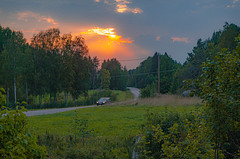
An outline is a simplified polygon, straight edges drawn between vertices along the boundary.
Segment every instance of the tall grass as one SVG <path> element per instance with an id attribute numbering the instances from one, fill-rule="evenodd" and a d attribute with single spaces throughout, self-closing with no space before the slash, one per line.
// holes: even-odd
<path id="1" fill-rule="evenodd" d="M 158 96 L 150 98 L 140 98 L 135 102 L 138 104 L 143 105 L 160 106 L 185 106 L 200 105 L 202 104 L 202 100 L 198 97 L 185 97 L 177 95 L 161 95 L 159 96 Z"/>

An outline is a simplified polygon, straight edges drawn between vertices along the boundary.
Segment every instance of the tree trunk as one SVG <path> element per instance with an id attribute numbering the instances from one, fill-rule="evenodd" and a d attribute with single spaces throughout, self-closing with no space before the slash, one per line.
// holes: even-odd
<path id="1" fill-rule="evenodd" d="M 28 105 L 28 85 L 26 80 L 26 102 Z"/>
<path id="2" fill-rule="evenodd" d="M 37 105 L 38 104 L 37 99 L 38 96 L 36 94 L 35 99 L 35 105 Z"/>
<path id="3" fill-rule="evenodd" d="M 16 106 L 17 104 L 17 100 L 16 87 L 16 76 L 14 76 L 14 100 Z"/>
<path id="4" fill-rule="evenodd" d="M 73 99 L 74 105 L 75 107 L 75 101 L 76 99 L 74 95 Z"/>
<path id="5" fill-rule="evenodd" d="M 39 95 L 39 104 L 41 108 L 42 105 L 42 95 Z"/>
<path id="6" fill-rule="evenodd" d="M 68 104 L 68 94 L 69 93 L 65 92 L 65 105 L 67 108 Z"/>
<path id="7" fill-rule="evenodd" d="M 9 105 L 9 85 L 7 81 L 7 105 Z"/>
<path id="8" fill-rule="evenodd" d="M 56 92 L 54 92 L 54 104 L 56 104 Z"/>
<path id="9" fill-rule="evenodd" d="M 50 106 L 52 103 L 52 94 L 50 92 Z"/>

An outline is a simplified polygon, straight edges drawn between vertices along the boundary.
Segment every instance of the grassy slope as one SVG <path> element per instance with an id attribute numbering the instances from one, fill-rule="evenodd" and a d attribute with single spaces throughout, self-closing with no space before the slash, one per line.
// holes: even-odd
<path id="1" fill-rule="evenodd" d="M 65 135 L 70 133 L 71 123 L 72 118 L 76 112 L 79 113 L 80 118 L 88 121 L 89 128 L 94 130 L 94 134 L 98 136 L 120 136 L 137 135 L 140 125 L 144 123 L 144 116 L 149 109 L 152 112 L 157 112 L 164 111 L 165 107 L 160 106 L 160 107 L 154 106 L 156 107 L 144 106 L 145 105 L 139 106 L 130 105 L 128 106 L 103 106 L 92 108 L 88 108 L 80 109 L 76 111 L 71 111 L 67 112 L 48 115 L 44 115 L 31 117 L 28 118 L 30 127 L 37 133 L 43 133 L 47 131 L 50 133 L 55 133 L 61 135 Z M 178 106 L 176 107 L 170 106 L 166 108 L 171 111 L 186 112 L 193 110 L 195 106 Z"/>

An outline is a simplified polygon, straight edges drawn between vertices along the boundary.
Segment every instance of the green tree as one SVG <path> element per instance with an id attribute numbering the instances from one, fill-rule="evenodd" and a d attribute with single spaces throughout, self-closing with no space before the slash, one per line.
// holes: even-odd
<path id="1" fill-rule="evenodd" d="M 101 83 L 100 81 L 101 85 L 101 88 L 106 90 L 109 89 L 111 77 L 110 76 L 110 72 L 109 71 L 105 69 L 101 69 L 100 72 L 100 79 Z"/>
<path id="2" fill-rule="evenodd" d="M 38 92 L 39 98 L 39 103 L 41 106 L 42 96 L 45 92 L 49 92 L 49 93 L 54 95 L 54 101 L 56 101 L 56 94 L 60 88 L 61 84 L 60 76 L 61 66 L 59 53 L 59 49 L 60 33 L 59 29 L 51 28 L 53 29 L 45 30 L 47 31 L 42 31 L 33 37 L 31 44 L 35 49 L 34 57 L 35 63 L 35 76 L 36 88 Z M 39 55 L 35 54 L 37 52 Z"/>
<path id="3" fill-rule="evenodd" d="M 208 119 L 209 126 L 211 130 L 211 136 L 214 141 L 216 145 L 216 149 L 215 158 L 219 158 L 218 157 L 219 148 L 225 151 L 227 156 L 236 156 L 239 148 L 239 143 L 238 139 L 240 136 L 239 132 L 240 132 L 240 94 L 239 90 L 240 84 L 240 62 L 240 43 L 237 48 L 231 52 L 224 49 L 220 52 L 211 60 L 205 62 L 203 66 L 203 74 L 201 77 L 204 81 L 199 83 L 201 92 L 200 96 L 205 102 L 206 111 Z M 240 35 L 237 40 L 240 41 Z"/>
<path id="4" fill-rule="evenodd" d="M 91 74 L 92 78 L 91 76 L 90 88 L 93 89 L 98 88 L 96 87 L 97 83 L 97 73 L 99 65 L 99 59 L 96 57 L 91 58 L 89 55 L 90 66 L 90 70 Z"/>
<path id="5" fill-rule="evenodd" d="M 8 96 L 7 100 L 9 103 L 9 81 L 11 81 L 13 82 L 14 102 L 16 106 L 17 100 L 17 79 L 19 76 L 22 64 L 20 60 L 24 52 L 25 39 L 23 38 L 23 34 L 20 32 L 12 31 L 11 29 L 7 28 L 2 28 L 1 31 L 1 38 L 3 38 L 1 46 L 2 44 L 3 48 L 3 52 L 0 54 L 2 61 L 1 65 L 3 76 L 5 79 L 3 79 L 5 84 L 7 87 Z"/>
<path id="6" fill-rule="evenodd" d="M 188 56 L 186 61 L 183 65 L 182 69 L 180 69 L 176 72 L 175 76 L 176 80 L 175 81 L 180 84 L 179 85 L 177 89 L 181 88 L 183 85 L 183 81 L 189 79 L 195 79 L 202 74 L 202 66 L 201 68 L 202 63 L 206 61 L 206 60 L 210 60 L 214 58 L 217 52 L 222 51 L 220 50 L 224 48 L 230 51 L 231 51 L 235 49 L 237 45 L 237 43 L 235 39 L 240 33 L 240 27 L 234 24 L 230 24 L 226 23 L 223 28 L 224 29 L 213 33 L 212 37 L 208 39 L 203 41 L 204 40 L 199 39 L 196 46 L 193 49 L 191 53 L 188 53 Z"/>
<path id="7" fill-rule="evenodd" d="M 105 59 L 104 61 L 101 68 L 104 69 L 108 70 L 110 73 L 111 78 L 110 83 L 110 89 L 125 90 L 126 88 L 127 83 L 127 79 L 126 77 L 128 76 L 125 68 L 125 70 L 123 69 L 119 61 L 116 61 L 118 60 L 114 58 L 110 60 L 108 58 L 107 62 Z"/>
<path id="8" fill-rule="evenodd" d="M 158 58 L 159 56 L 160 70 L 160 83 L 161 87 L 160 88 L 160 92 L 164 94 L 169 92 L 173 90 L 172 89 L 173 79 L 174 74 L 176 71 L 181 65 L 175 61 L 166 53 L 162 55 L 156 52 L 153 56 L 154 57 L 149 57 L 140 64 L 135 70 L 131 70 L 131 74 L 130 77 L 132 77 L 130 83 L 130 85 L 140 88 L 144 88 L 148 85 L 150 85 L 153 83 L 157 83 L 158 77 Z"/>
<path id="9" fill-rule="evenodd" d="M 63 67 L 61 74 L 62 86 L 65 96 L 65 106 L 69 105 L 68 104 L 68 96 L 72 89 L 73 82 L 74 78 L 73 61 L 73 57 L 72 42 L 72 35 L 70 34 L 65 34 L 61 37 L 60 46 L 60 50 L 62 57 L 61 56 L 62 65 L 62 69 Z"/>
<path id="10" fill-rule="evenodd" d="M 73 63 L 74 77 L 72 85 L 71 94 L 73 96 L 74 102 L 75 104 L 75 99 L 77 99 L 81 94 L 85 94 L 89 87 L 89 82 L 91 77 L 90 72 L 90 62 L 87 57 L 88 53 L 88 49 L 86 45 L 83 37 L 79 36 L 78 36 L 73 39 L 72 46 L 71 45 L 73 52 Z"/>

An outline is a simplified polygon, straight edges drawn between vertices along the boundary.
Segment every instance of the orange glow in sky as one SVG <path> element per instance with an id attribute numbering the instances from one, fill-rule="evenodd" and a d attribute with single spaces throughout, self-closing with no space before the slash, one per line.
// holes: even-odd
<path id="1" fill-rule="evenodd" d="M 116 57 L 123 59 L 129 58 L 133 58 L 134 56 L 133 51 L 129 47 L 133 45 L 133 41 L 129 38 L 124 38 L 120 35 L 115 32 L 115 28 L 98 28 L 100 27 L 96 28 L 88 29 L 87 32 L 81 32 L 81 33 L 84 37 L 86 41 L 87 47 L 88 45 L 90 55 L 96 56 L 100 59 L 108 59 Z"/>
<path id="2" fill-rule="evenodd" d="M 131 41 L 128 37 L 127 39 L 123 39 L 122 36 L 118 35 L 113 31 L 116 29 L 112 28 L 103 28 L 105 29 L 99 28 L 92 28 L 94 29 L 89 29 L 88 32 L 83 32 L 80 34 L 88 34 L 104 36 L 108 37 L 111 41 L 113 41 L 121 43 L 131 43 L 134 41 Z"/>

